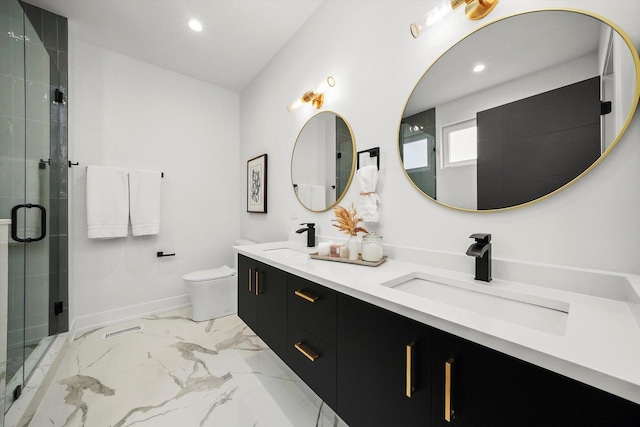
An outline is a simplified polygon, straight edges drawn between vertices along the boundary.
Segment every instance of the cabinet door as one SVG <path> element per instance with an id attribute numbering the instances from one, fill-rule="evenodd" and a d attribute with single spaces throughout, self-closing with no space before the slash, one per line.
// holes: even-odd
<path id="1" fill-rule="evenodd" d="M 431 329 L 424 325 L 364 302 L 339 294 L 337 305 L 338 314 L 337 335 L 337 408 L 340 415 L 351 427 L 366 426 L 428 426 L 430 421 L 431 391 Z"/>
<path id="2" fill-rule="evenodd" d="M 257 332 L 261 339 L 281 358 L 286 361 L 286 341 L 287 319 L 287 273 L 278 269 L 262 263 L 258 263 L 256 268 L 257 272 L 254 284 L 255 290 L 257 294 Z"/>
<path id="3" fill-rule="evenodd" d="M 257 265 L 257 261 L 242 255 L 238 254 L 238 315 L 254 332 L 258 333 L 257 324 L 257 297 L 254 286 L 255 276 L 255 272 Z"/>
<path id="4" fill-rule="evenodd" d="M 534 427 L 575 426 L 623 426 L 640 425 L 640 406 L 584 384 L 523 361 L 452 335 L 434 330 L 433 345 L 433 426 L 499 427 L 504 426 Z M 450 421 L 445 420 L 446 413 L 450 413 Z"/>

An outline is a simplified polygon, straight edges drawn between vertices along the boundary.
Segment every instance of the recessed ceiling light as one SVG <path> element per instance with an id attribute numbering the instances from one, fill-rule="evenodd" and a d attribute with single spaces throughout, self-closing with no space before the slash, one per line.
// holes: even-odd
<path id="1" fill-rule="evenodd" d="M 483 71 L 485 69 L 485 65 L 481 64 L 477 65 L 473 68 L 473 71 L 477 73 Z"/>
<path id="2" fill-rule="evenodd" d="M 191 19 L 188 23 L 189 27 L 193 30 L 198 32 L 202 31 L 203 28 L 201 22 L 195 19 Z"/>

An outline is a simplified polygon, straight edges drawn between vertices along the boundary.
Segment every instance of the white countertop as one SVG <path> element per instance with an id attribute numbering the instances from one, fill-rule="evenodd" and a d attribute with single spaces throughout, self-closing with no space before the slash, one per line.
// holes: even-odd
<path id="1" fill-rule="evenodd" d="M 495 277 L 491 283 L 476 282 L 471 274 L 389 259 L 378 267 L 371 267 L 312 259 L 306 254 L 316 250 L 290 241 L 233 247 L 237 252 L 262 262 L 434 327 L 591 385 L 640 404 L 640 276 L 583 271 L 559 273 L 567 279 L 567 285 L 550 287 L 532 285 L 543 279 L 545 266 L 540 266 L 541 275 L 536 277 L 536 265 L 510 265 L 505 261 L 497 261 L 500 271 L 522 271 L 528 276 L 522 280 L 513 280 L 514 273 L 510 273 L 510 282 Z M 550 300 L 569 313 L 548 310 L 549 316 L 544 315 L 546 309 L 530 306 L 540 317 L 525 318 L 521 321 L 503 317 L 498 310 L 490 310 L 465 297 L 465 290 L 456 304 L 439 302 L 433 295 L 421 297 L 388 286 L 403 281 L 403 277 L 414 275 L 431 279 L 435 281 L 451 281 L 481 292 L 514 292 L 531 300 Z M 290 248 L 294 251 L 278 251 L 277 248 Z M 500 298 L 495 301 L 500 309 Z"/>

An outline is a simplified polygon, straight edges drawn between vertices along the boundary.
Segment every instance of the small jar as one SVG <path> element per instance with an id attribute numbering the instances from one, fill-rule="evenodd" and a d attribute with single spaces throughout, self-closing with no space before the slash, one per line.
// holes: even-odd
<path id="1" fill-rule="evenodd" d="M 362 260 L 370 262 L 376 262 L 382 260 L 383 256 L 383 241 L 382 236 L 377 235 L 375 232 L 371 232 L 363 237 L 362 242 L 362 248 L 361 252 Z"/>
<path id="2" fill-rule="evenodd" d="M 331 257 L 340 258 L 340 249 L 345 245 L 341 244 L 331 244 L 330 247 L 330 252 L 329 256 Z"/>

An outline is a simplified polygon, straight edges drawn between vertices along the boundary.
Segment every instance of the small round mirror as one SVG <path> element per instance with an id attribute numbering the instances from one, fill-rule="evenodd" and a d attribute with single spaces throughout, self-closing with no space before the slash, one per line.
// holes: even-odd
<path id="1" fill-rule="evenodd" d="M 317 114 L 309 119 L 298 135 L 292 156 L 291 171 L 293 190 L 301 204 L 306 208 L 312 211 L 325 211 L 334 207 L 346 194 L 354 174 L 355 168 L 355 143 L 352 130 L 344 118 L 333 112 L 325 111 Z"/>

